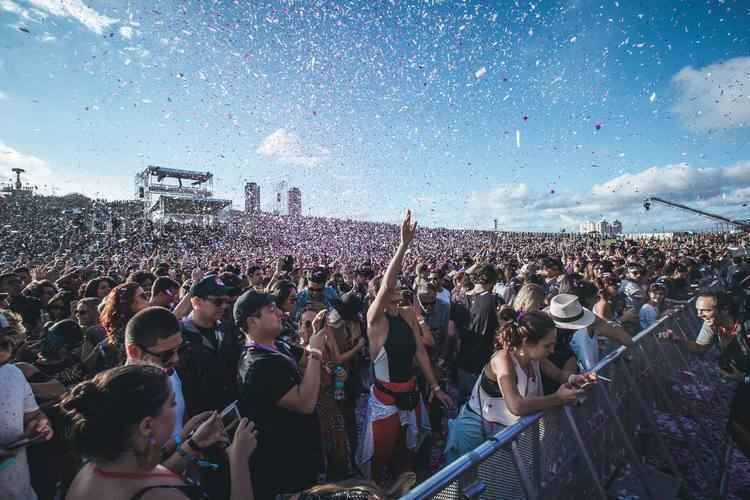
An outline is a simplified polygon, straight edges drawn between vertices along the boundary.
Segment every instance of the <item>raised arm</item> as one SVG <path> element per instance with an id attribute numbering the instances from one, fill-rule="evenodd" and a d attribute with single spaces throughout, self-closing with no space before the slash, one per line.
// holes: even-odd
<path id="1" fill-rule="evenodd" d="M 380 287 L 374 300 L 367 313 L 367 317 L 368 323 L 372 324 L 383 316 L 385 308 L 388 302 L 391 292 L 395 289 L 397 277 L 402 267 L 403 258 L 416 233 L 417 223 L 412 221 L 410 210 L 407 210 L 405 217 L 401 225 L 401 241 L 395 254 L 391 260 L 387 269 Z"/>

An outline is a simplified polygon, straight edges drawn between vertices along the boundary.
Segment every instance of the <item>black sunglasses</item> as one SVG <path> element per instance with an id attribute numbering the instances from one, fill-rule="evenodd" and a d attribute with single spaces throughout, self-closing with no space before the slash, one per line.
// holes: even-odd
<path id="1" fill-rule="evenodd" d="M 151 351 L 142 345 L 136 344 L 140 349 L 146 353 L 159 359 L 162 364 L 166 364 L 186 343 L 184 340 L 180 345 L 174 348 L 163 351 L 158 353 Z"/>
<path id="2" fill-rule="evenodd" d="M 206 300 L 210 302 L 217 307 L 221 307 L 225 305 L 231 304 L 231 300 L 227 299 L 215 298 L 208 298 L 204 300 Z"/>

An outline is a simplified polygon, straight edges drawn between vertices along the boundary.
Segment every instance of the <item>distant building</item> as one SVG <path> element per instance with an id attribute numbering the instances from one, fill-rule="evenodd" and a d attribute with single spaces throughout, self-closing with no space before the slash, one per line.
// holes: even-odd
<path id="1" fill-rule="evenodd" d="M 603 218 L 602 220 L 597 222 L 589 221 L 582 223 L 579 227 L 579 232 L 584 234 L 589 233 L 597 233 L 606 236 L 612 236 L 622 234 L 622 225 L 620 221 L 616 220 L 611 224 Z"/>
<path id="2" fill-rule="evenodd" d="M 288 215 L 291 217 L 302 217 L 302 194 L 300 189 L 296 187 L 289 188 L 287 201 Z"/>
<path id="3" fill-rule="evenodd" d="M 249 182 L 245 184 L 245 213 L 257 214 L 261 212 L 260 205 L 260 187 L 257 183 L 253 182 Z"/>
<path id="4" fill-rule="evenodd" d="M 286 188 L 287 184 L 285 180 L 274 184 L 274 192 L 275 192 L 273 208 L 272 213 L 275 215 L 286 215 L 284 209 L 283 196 L 286 196 Z"/>

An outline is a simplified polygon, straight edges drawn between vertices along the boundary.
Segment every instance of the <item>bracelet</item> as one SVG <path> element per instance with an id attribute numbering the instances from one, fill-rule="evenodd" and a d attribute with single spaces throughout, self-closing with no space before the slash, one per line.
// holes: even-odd
<path id="1" fill-rule="evenodd" d="M 184 459 L 189 462 L 194 462 L 196 461 L 198 457 L 197 456 L 190 453 L 185 450 L 180 446 L 176 447 L 176 452 Z"/>
<path id="2" fill-rule="evenodd" d="M 309 348 L 310 347 L 306 348 L 306 352 L 309 357 L 316 360 L 321 361 L 323 357 L 323 354 L 321 350 L 317 349 Z"/>
<path id="3" fill-rule="evenodd" d="M 197 445 L 193 438 L 191 436 L 186 442 L 188 446 L 189 446 L 194 450 L 200 453 L 204 453 L 207 449 L 208 448 L 203 448 Z"/>

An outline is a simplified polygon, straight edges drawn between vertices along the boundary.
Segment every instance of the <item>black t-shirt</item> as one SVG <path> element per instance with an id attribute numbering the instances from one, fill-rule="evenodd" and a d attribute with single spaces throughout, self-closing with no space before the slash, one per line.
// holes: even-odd
<path id="1" fill-rule="evenodd" d="M 465 304 L 455 304 L 451 313 L 451 317 L 458 328 L 461 341 L 461 347 L 458 355 L 457 364 L 460 369 L 472 373 L 479 374 L 483 368 L 489 361 L 494 349 L 494 342 L 496 331 L 499 325 L 497 317 L 497 305 L 503 303 L 502 299 L 489 292 L 485 292 L 471 296 L 467 296 Z"/>
<path id="2" fill-rule="evenodd" d="M 323 468 L 319 426 L 317 412 L 309 415 L 292 412 L 276 404 L 294 386 L 300 384 L 302 379 L 294 359 L 284 354 L 259 348 L 248 347 L 239 361 L 239 414 L 254 422 L 258 430 L 258 447 L 249 461 L 256 498 L 262 499 L 271 498 L 280 493 L 289 493 L 301 491 L 317 483 L 318 477 Z"/>

